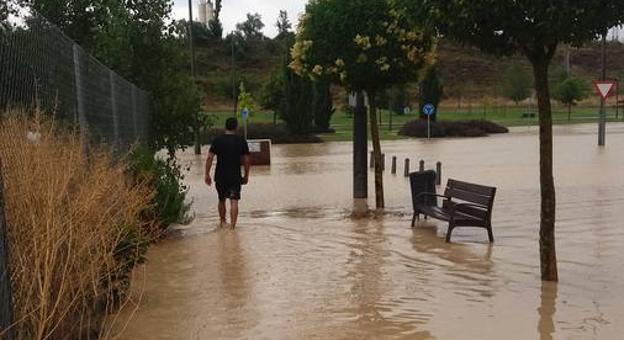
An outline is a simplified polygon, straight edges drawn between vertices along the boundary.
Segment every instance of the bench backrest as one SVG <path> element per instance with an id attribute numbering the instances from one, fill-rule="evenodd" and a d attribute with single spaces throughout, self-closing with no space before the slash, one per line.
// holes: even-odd
<path id="1" fill-rule="evenodd" d="M 490 218 L 493 204 L 496 192 L 496 188 L 450 179 L 449 178 L 445 191 L 445 195 L 452 198 L 452 202 L 445 201 L 445 206 L 448 207 L 452 204 L 466 202 L 480 206 L 478 207 L 463 207 L 459 208 L 459 211 L 474 216 L 485 219 Z"/>
<path id="2" fill-rule="evenodd" d="M 414 210 L 418 209 L 416 206 L 420 204 L 432 206 L 437 206 L 437 198 L 434 196 L 418 196 L 419 194 L 424 193 L 436 193 L 436 186 L 435 182 L 436 176 L 436 171 L 426 170 L 428 171 L 416 172 L 410 174 L 410 185 L 411 189 L 412 199 Z"/>

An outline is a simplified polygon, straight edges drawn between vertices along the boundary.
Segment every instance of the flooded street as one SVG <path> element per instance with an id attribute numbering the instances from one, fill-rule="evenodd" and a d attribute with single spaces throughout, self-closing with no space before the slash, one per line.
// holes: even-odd
<path id="1" fill-rule="evenodd" d="M 356 339 L 369 338 L 448 339 L 619 339 L 624 331 L 624 126 L 613 124 L 608 127 L 607 148 L 598 149 L 595 125 L 560 126 L 555 128 L 555 178 L 557 190 L 557 244 L 560 284 L 542 284 L 539 277 L 538 231 L 539 227 L 539 148 L 536 128 L 517 128 L 510 134 L 485 138 L 426 141 L 406 140 L 382 143 L 387 163 L 385 175 L 387 214 L 366 220 L 349 219 L 352 202 L 352 143 L 273 146 L 272 167 L 253 168 L 250 183 L 242 192 L 240 225 L 236 230 L 218 229 L 217 193 L 203 184 L 203 160 L 188 152 L 181 157 L 191 170 L 187 176 L 196 215 L 193 224 L 177 229 L 177 235 L 150 248 L 147 264 L 138 271 L 134 280 L 134 293 L 140 300 L 133 318 L 119 335 L 121 339 Z M 457 228 L 451 245 L 444 242 L 447 223 L 430 220 L 411 230 L 411 205 L 408 181 L 403 175 L 403 159 L 410 157 L 413 170 L 422 158 L 431 169 L 437 160 L 443 162 L 443 182 L 449 177 L 498 187 L 493 213 L 494 246 L 488 244 L 485 229 Z M 389 174 L 391 156 L 398 156 L 398 175 Z M 369 176 L 369 204 L 375 204 L 371 172 Z M 133 313 L 130 307 L 123 311 L 120 320 Z"/>

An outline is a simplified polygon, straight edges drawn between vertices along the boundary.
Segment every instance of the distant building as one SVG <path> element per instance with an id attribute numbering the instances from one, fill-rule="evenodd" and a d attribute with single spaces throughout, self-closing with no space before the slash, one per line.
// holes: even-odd
<path id="1" fill-rule="evenodd" d="M 198 7 L 198 12 L 199 22 L 206 26 L 207 27 L 211 21 L 215 19 L 215 9 L 213 4 L 211 0 L 200 0 Z"/>

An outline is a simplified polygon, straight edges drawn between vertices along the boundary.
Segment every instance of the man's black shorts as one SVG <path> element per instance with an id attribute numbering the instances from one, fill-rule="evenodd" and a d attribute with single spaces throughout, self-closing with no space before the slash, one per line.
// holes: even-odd
<path id="1" fill-rule="evenodd" d="M 219 201 L 223 203 L 226 199 L 237 200 L 241 200 L 241 183 L 216 182 L 216 188 L 218 193 Z"/>

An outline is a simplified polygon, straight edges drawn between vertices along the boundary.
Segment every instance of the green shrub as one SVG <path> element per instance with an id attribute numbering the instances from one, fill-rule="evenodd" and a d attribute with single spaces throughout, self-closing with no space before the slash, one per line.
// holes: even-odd
<path id="1" fill-rule="evenodd" d="M 144 146 L 138 146 L 130 155 L 130 169 L 135 179 L 139 181 L 146 181 L 155 192 L 155 196 L 152 200 L 152 208 L 145 213 L 145 219 L 154 222 L 163 230 L 174 223 L 183 223 L 188 222 L 189 218 L 188 214 L 191 206 L 186 200 L 188 191 L 188 187 L 182 183 L 183 177 L 180 165 L 176 163 L 175 159 L 170 158 L 165 160 L 158 158 L 152 150 Z"/>
<path id="2" fill-rule="evenodd" d="M 491 134 L 506 133 L 510 131 L 507 128 L 492 122 L 479 120 L 474 120 L 470 121 L 449 121 L 431 122 L 431 138 L 458 137 L 482 137 Z M 411 137 L 426 138 L 428 134 L 428 128 L 427 121 L 418 120 L 406 122 L 399 132 L 400 135 Z"/>
<path id="3" fill-rule="evenodd" d="M 294 133 L 289 130 L 286 125 L 282 124 L 274 125 L 271 123 L 257 123 L 248 125 L 248 139 L 271 139 L 273 144 L 287 144 L 310 143 L 321 143 L 322 139 L 315 135 L 310 133 Z M 210 144 L 218 136 L 224 133 L 224 129 L 212 129 L 202 134 L 201 142 L 204 144 Z"/>

